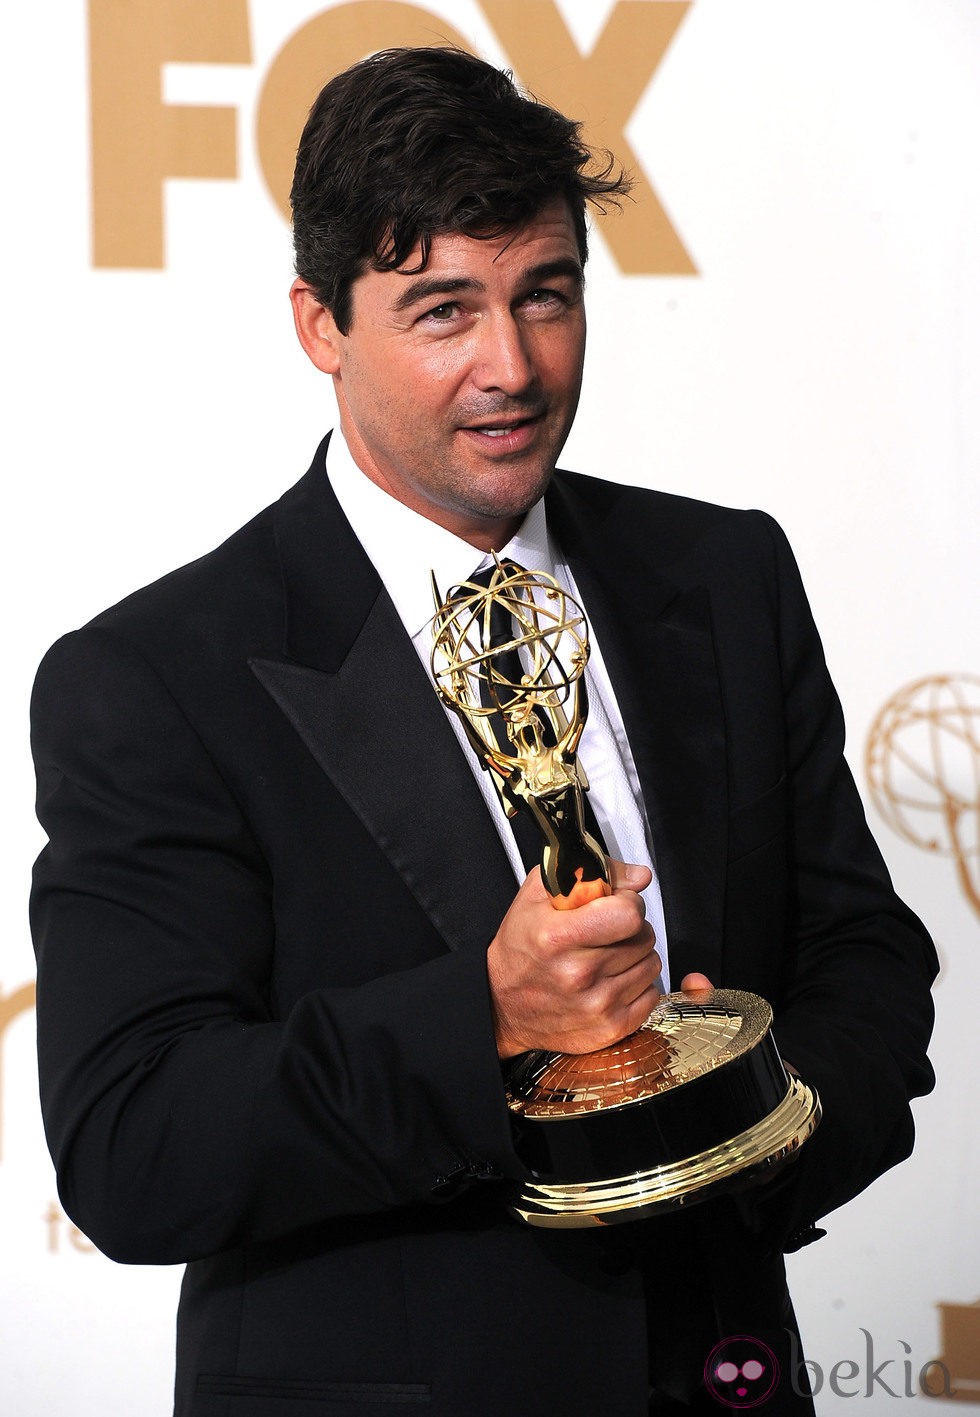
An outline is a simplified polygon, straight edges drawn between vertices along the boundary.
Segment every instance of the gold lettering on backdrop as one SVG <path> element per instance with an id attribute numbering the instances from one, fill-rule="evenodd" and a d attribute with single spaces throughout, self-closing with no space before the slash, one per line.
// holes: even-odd
<path id="1" fill-rule="evenodd" d="M 625 127 L 693 0 L 619 0 L 590 55 L 580 54 L 553 0 L 481 0 L 481 6 L 522 81 L 540 98 L 583 120 L 587 141 L 610 150 L 633 171 L 636 183 L 633 196 L 602 228 L 619 268 L 626 274 L 696 274 L 696 269 L 625 135 Z M 258 147 L 261 168 L 272 197 L 287 220 L 295 147 L 310 105 L 323 83 L 352 63 L 383 47 L 448 43 L 473 51 L 471 46 L 452 26 L 431 11 L 396 0 L 350 0 L 314 17 L 289 39 L 269 69 L 258 108 Z"/>
<path id="2" fill-rule="evenodd" d="M 61 1238 L 67 1218 L 55 1201 L 51 1201 L 42 1217 L 47 1230 L 47 1248 L 50 1254 L 58 1254 L 62 1251 Z M 97 1248 L 84 1234 L 79 1227 L 67 1221 L 67 1234 L 69 1245 L 78 1252 L 86 1254 L 95 1253 Z"/>
<path id="3" fill-rule="evenodd" d="M 920 1387 L 930 1396 L 954 1397 L 967 1402 L 980 1402 L 980 1299 L 969 1303 L 939 1303 L 942 1337 L 942 1358 L 925 1365 L 920 1376 Z"/>
<path id="4" fill-rule="evenodd" d="M 0 1160 L 2 1160 L 3 1120 L 3 1068 L 2 1047 L 4 1034 L 15 1018 L 33 1008 L 35 1004 L 35 984 L 31 982 L 21 986 L 6 996 L 0 991 Z"/>
<path id="5" fill-rule="evenodd" d="M 601 228 L 622 273 L 694 274 L 696 268 L 667 216 L 624 130 L 693 0 L 618 0 L 590 55 L 581 55 L 553 0 L 482 0 L 482 7 L 524 84 L 538 97 L 581 121 L 589 143 L 612 151 L 634 174 L 633 198 Z"/>
<path id="6" fill-rule="evenodd" d="M 290 220 L 289 197 L 297 144 L 309 110 L 320 88 L 333 76 L 369 54 L 389 47 L 449 44 L 473 52 L 465 38 L 448 22 L 426 9 L 396 0 L 356 0 L 317 14 L 292 35 L 274 59 L 265 79 L 258 108 L 257 133 L 260 165 L 271 196 L 286 219 Z"/>
<path id="7" fill-rule="evenodd" d="M 164 264 L 163 182 L 165 178 L 237 178 L 237 114 L 233 108 L 222 106 L 165 105 L 161 100 L 161 67 L 168 62 L 247 64 L 252 60 L 246 0 L 89 0 L 91 112 L 93 264 L 98 267 L 161 268 Z"/>
<path id="8" fill-rule="evenodd" d="M 163 186 L 165 178 L 237 178 L 237 112 L 232 106 L 168 105 L 160 99 L 162 66 L 168 63 L 248 64 L 252 60 L 247 0 L 89 0 L 93 262 L 96 267 L 160 268 L 165 264 Z M 481 6 L 522 81 L 540 97 L 582 120 L 588 142 L 613 151 L 635 176 L 634 199 L 602 226 L 616 263 L 626 274 L 691 274 L 697 271 L 626 135 L 626 126 L 693 0 L 618 0 L 590 54 L 580 53 L 554 0 L 480 0 Z M 470 49 L 466 38 L 440 14 L 402 0 L 349 0 L 314 15 L 287 40 L 266 74 L 258 101 L 257 142 L 260 166 L 273 199 L 286 219 L 295 148 L 308 108 L 325 80 L 381 47 L 447 43 Z"/>

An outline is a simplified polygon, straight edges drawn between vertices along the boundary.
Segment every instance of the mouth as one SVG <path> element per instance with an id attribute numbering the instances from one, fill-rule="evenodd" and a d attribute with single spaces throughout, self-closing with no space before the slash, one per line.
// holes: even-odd
<path id="1" fill-rule="evenodd" d="M 539 426 L 543 423 L 545 412 L 541 411 L 518 418 L 502 418 L 479 425 L 466 425 L 459 430 L 468 438 L 489 451 L 495 451 L 500 454 L 526 451 L 535 440 Z"/>

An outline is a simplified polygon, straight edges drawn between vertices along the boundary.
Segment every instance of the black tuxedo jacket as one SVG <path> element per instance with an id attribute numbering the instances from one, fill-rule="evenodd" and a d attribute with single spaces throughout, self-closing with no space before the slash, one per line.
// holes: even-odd
<path id="1" fill-rule="evenodd" d="M 606 1233 L 532 1231 L 508 1218 L 502 1200 L 522 1169 L 513 1148 L 491 1025 L 484 952 L 516 890 L 503 850 L 441 707 L 381 583 L 333 498 L 320 451 L 300 483 L 209 556 L 141 591 L 53 647 L 39 673 L 33 713 L 40 817 L 51 838 L 37 865 L 33 910 L 39 969 L 38 1015 L 44 1113 L 65 1209 L 107 1254 L 125 1262 L 188 1262 L 178 1322 L 177 1412 L 187 1417 L 369 1417 L 403 1403 L 446 1417 L 641 1417 L 650 1385 L 679 1398 L 694 1392 L 713 1342 L 734 1332 L 766 1336 L 777 1350 L 790 1319 L 780 1251 L 812 1235 L 812 1223 L 910 1150 L 909 1098 L 932 1085 L 926 1057 L 933 951 L 919 923 L 895 898 L 843 761 L 841 716 L 787 543 L 769 518 L 558 473 L 548 495 L 549 516 L 600 638 L 636 758 L 661 876 L 673 979 L 691 969 L 772 1000 L 782 1055 L 821 1091 L 826 1117 L 784 1185 L 750 1207 L 724 1203 Z"/>

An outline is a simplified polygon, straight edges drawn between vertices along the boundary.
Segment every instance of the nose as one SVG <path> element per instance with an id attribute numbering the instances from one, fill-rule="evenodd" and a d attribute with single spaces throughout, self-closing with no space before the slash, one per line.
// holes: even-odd
<path id="1" fill-rule="evenodd" d="M 481 322 L 473 370 L 474 381 L 481 390 L 490 391 L 497 390 L 512 396 L 522 393 L 534 382 L 535 374 L 525 331 L 511 313 L 507 312 Z"/>

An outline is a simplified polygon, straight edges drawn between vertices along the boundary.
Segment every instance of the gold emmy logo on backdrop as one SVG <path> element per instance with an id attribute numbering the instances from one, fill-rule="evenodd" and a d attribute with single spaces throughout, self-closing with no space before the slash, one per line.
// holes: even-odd
<path id="1" fill-rule="evenodd" d="M 866 777 L 875 805 L 886 822 L 902 837 L 925 851 L 954 858 L 958 882 L 972 908 L 980 915 L 980 677 L 969 674 L 941 674 L 914 681 L 897 692 L 880 711 L 870 728 L 865 751 Z"/>
<path id="2" fill-rule="evenodd" d="M 757 995 L 720 989 L 666 995 L 637 1032 L 610 1047 L 580 1055 L 538 1051 L 523 1055 L 508 1073 L 508 1104 L 518 1126 L 518 1148 L 532 1175 L 512 1207 L 516 1216 L 536 1226 L 576 1228 L 637 1219 L 757 1182 L 795 1155 L 820 1120 L 819 1099 L 800 1079 L 788 1078 L 770 1034 L 771 1008 Z M 509 817 L 523 811 L 536 823 L 542 838 L 542 876 L 557 908 L 573 908 L 609 891 L 606 855 L 586 824 L 587 777 L 576 755 L 588 711 L 585 671 L 590 651 L 584 611 L 552 577 L 498 561 L 487 582 L 464 582 L 444 600 L 434 579 L 432 674 L 443 702 L 458 715 L 481 763 L 490 773 Z"/>

